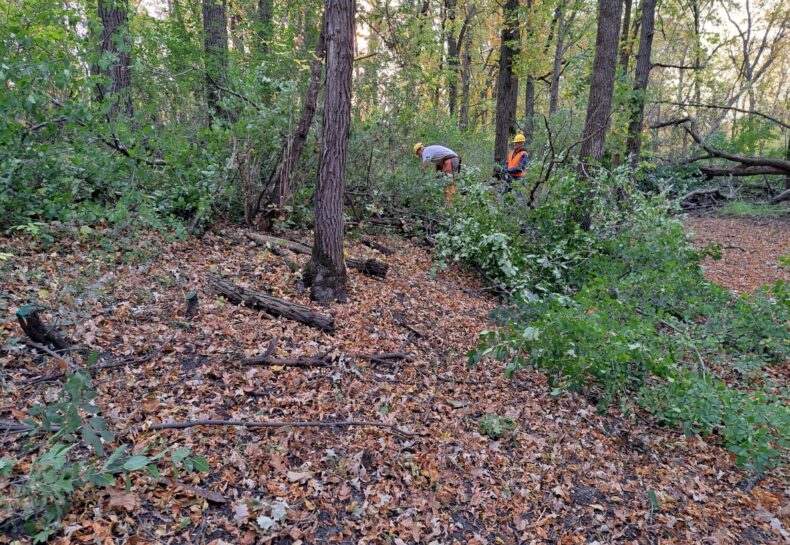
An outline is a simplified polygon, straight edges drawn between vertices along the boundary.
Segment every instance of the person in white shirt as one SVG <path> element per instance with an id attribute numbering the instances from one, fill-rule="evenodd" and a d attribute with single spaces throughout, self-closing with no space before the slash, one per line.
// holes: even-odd
<path id="1" fill-rule="evenodd" d="M 418 143 L 413 146 L 413 151 L 416 157 L 421 160 L 423 169 L 427 169 L 431 164 L 435 165 L 436 171 L 448 174 L 452 180 L 445 188 L 444 193 L 446 202 L 450 205 L 454 201 L 455 191 L 454 179 L 460 170 L 461 160 L 460 156 L 452 150 L 446 147 L 439 145 L 432 145 L 426 146 L 422 143 Z"/>

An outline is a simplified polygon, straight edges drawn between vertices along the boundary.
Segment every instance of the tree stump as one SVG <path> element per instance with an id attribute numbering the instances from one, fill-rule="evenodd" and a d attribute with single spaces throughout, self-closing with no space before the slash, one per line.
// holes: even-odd
<path id="1" fill-rule="evenodd" d="M 16 314 L 19 324 L 26 335 L 32 340 L 37 343 L 51 346 L 57 350 L 68 350 L 72 344 L 59 334 L 54 328 L 48 327 L 44 324 L 39 314 L 39 309 L 32 304 L 27 304 L 17 310 Z"/>

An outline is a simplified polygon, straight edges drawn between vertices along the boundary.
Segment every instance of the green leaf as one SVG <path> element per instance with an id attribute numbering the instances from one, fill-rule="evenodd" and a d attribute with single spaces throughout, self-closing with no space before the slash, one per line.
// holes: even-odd
<path id="1" fill-rule="evenodd" d="M 210 467 L 208 461 L 204 457 L 200 456 L 193 456 L 192 460 L 194 467 L 195 472 L 204 472 L 209 471 Z"/>
<path id="2" fill-rule="evenodd" d="M 174 464 L 178 465 L 182 463 L 191 453 L 191 449 L 187 447 L 182 447 L 175 450 L 171 455 L 171 459 Z"/>
<path id="3" fill-rule="evenodd" d="M 148 456 L 140 455 L 129 457 L 123 465 L 123 469 L 127 471 L 135 471 L 139 470 L 143 468 L 149 464 L 150 460 Z"/>

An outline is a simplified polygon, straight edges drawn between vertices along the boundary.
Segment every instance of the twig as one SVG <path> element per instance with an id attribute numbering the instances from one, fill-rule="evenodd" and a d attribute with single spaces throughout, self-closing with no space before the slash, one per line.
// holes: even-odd
<path id="1" fill-rule="evenodd" d="M 418 433 L 408 432 L 399 428 L 395 425 L 377 422 L 361 421 L 306 421 L 284 422 L 265 422 L 230 420 L 208 420 L 190 420 L 182 422 L 177 422 L 157 424 L 150 425 L 149 429 L 153 430 L 176 429 L 182 429 L 199 426 L 230 426 L 252 428 L 284 428 L 291 427 L 295 428 L 316 427 L 374 427 L 388 429 L 399 435 L 409 437 L 418 436 Z"/>
<path id="2" fill-rule="evenodd" d="M 67 360 L 60 355 L 55 352 L 47 347 L 28 338 L 21 338 L 22 342 L 26 345 L 49 355 L 54 358 L 58 361 L 62 361 L 67 365 L 70 370 L 75 370 L 76 366 L 71 362 Z"/>

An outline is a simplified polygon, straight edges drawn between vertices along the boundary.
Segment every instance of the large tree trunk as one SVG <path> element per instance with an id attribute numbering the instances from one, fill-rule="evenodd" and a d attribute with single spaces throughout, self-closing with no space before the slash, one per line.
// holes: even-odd
<path id="1" fill-rule="evenodd" d="M 603 158 L 606 133 L 610 117 L 614 84 L 620 22 L 621 0 L 599 0 L 598 21 L 595 51 L 586 117 L 579 157 L 582 164 L 582 174 L 588 174 L 583 163 L 598 163 Z"/>
<path id="2" fill-rule="evenodd" d="M 131 96 L 131 41 L 129 36 L 128 19 L 128 0 L 98 0 L 97 5 L 102 27 L 100 38 L 100 55 L 110 57 L 109 65 L 106 69 L 98 68 L 98 73 L 110 79 L 109 89 L 106 85 L 100 84 L 98 90 L 100 99 L 110 98 L 112 116 L 123 114 L 130 117 L 134 114 Z"/>
<path id="3" fill-rule="evenodd" d="M 209 120 L 210 125 L 218 118 L 229 120 L 231 116 L 220 104 L 222 96 L 222 90 L 227 84 L 228 44 L 227 27 L 226 0 L 202 0 L 202 7 L 204 38 L 204 49 L 206 76 L 206 91 Z"/>
<path id="4" fill-rule="evenodd" d="M 258 0 L 258 23 L 259 27 L 258 32 L 258 46 L 261 52 L 266 52 L 268 48 L 268 43 L 272 36 L 273 0 Z"/>
<path id="5" fill-rule="evenodd" d="M 471 52 L 472 44 L 472 32 L 471 28 L 472 22 L 476 14 L 476 9 L 474 5 L 470 5 L 467 17 L 469 25 L 464 35 L 462 43 L 463 50 L 462 71 L 461 100 L 459 119 L 459 128 L 463 131 L 467 131 L 469 127 L 469 105 L 471 81 L 471 66 L 472 56 Z"/>
<path id="6" fill-rule="evenodd" d="M 631 51 L 631 42 L 629 33 L 630 29 L 631 13 L 633 0 L 625 0 L 625 8 L 620 39 L 620 52 L 619 65 L 621 66 L 623 75 L 627 73 L 628 69 Z"/>
<path id="7" fill-rule="evenodd" d="M 651 66 L 651 55 L 654 30 L 655 11 L 657 0 L 643 0 L 642 6 L 640 42 L 636 65 L 634 88 L 634 97 L 632 101 L 631 120 L 629 126 L 627 144 L 631 167 L 635 169 L 639 162 L 646 96 Z"/>
<path id="8" fill-rule="evenodd" d="M 354 20 L 355 0 L 326 0 L 325 7 L 327 53 L 326 68 L 326 95 L 324 108 L 323 131 L 318 180 L 315 198 L 315 215 L 314 242 L 311 260 L 306 266 L 305 279 L 311 286 L 311 297 L 324 305 L 332 301 L 344 302 L 346 298 L 346 271 L 343 252 L 343 204 L 345 188 L 345 177 L 350 118 L 352 73 L 353 64 Z"/>
<path id="9" fill-rule="evenodd" d="M 494 159 L 498 164 L 506 160 L 509 140 L 511 135 L 515 133 L 516 127 L 516 109 L 518 94 L 518 79 L 514 74 L 513 67 L 519 48 L 520 35 L 517 14 L 519 0 L 506 0 L 503 11 L 504 21 L 501 36 L 499 68 L 497 87 Z"/>

